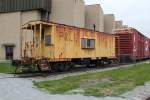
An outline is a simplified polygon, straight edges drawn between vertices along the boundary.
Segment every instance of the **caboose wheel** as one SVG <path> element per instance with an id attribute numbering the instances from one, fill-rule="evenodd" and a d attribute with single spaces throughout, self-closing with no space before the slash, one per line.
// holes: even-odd
<path id="1" fill-rule="evenodd" d="M 72 66 L 70 62 L 66 62 L 65 65 L 65 70 L 63 71 L 67 71 L 70 70 Z"/>
<path id="2" fill-rule="evenodd" d="M 68 71 L 71 67 L 71 63 L 69 62 L 62 62 L 58 64 L 57 69 L 57 70 L 62 72 L 63 71 Z"/>
<path id="3" fill-rule="evenodd" d="M 97 66 L 95 67 L 101 67 L 103 65 L 103 61 L 101 60 L 97 60 L 95 65 Z"/>
<path id="4" fill-rule="evenodd" d="M 51 67 L 51 72 L 57 72 L 59 70 L 58 66 L 59 68 L 59 64 L 55 63 L 56 64 L 52 64 Z"/>
<path id="5" fill-rule="evenodd" d="M 62 71 L 60 72 L 65 71 L 65 63 L 60 63 L 59 66 L 59 71 Z"/>

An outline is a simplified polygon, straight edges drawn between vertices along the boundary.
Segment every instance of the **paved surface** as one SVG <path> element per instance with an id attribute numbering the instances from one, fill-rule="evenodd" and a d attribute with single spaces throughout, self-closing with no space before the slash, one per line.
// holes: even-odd
<path id="1" fill-rule="evenodd" d="M 112 97 L 98 98 L 90 96 L 90 97 L 79 95 L 50 95 L 49 93 L 42 91 L 39 90 L 34 87 L 33 88 L 32 79 L 14 78 L 13 79 L 13 75 L 4 74 L 0 74 L 0 100 L 146 100 L 149 96 L 150 98 L 150 82 L 148 82 L 143 86 L 138 87 L 132 91 L 126 93 L 122 95 L 121 96 L 120 98 L 116 97 Z"/>
<path id="2" fill-rule="evenodd" d="M 32 80 L 27 79 L 15 78 L 8 78 L 4 77 L 6 78 L 1 78 L 0 81 L 0 100 L 125 100 L 125 99 L 109 97 L 104 98 L 88 97 L 80 95 L 51 95 L 45 92 L 41 91 L 40 91 L 37 89 L 33 87 Z M 9 75 L 8 75 L 9 77 L 11 76 Z M 3 76 L 5 76 L 4 74 Z"/>
<path id="3" fill-rule="evenodd" d="M 74 95 L 50 95 L 49 93 L 42 91 L 39 90 L 34 87 L 33 86 L 32 82 L 33 80 L 35 81 L 50 80 L 59 79 L 68 76 L 77 75 L 75 74 L 70 73 L 70 74 L 59 75 L 51 77 L 44 78 L 40 77 L 34 78 L 14 78 L 14 76 L 13 75 L 5 74 L 0 74 L 0 100 L 144 100 L 150 97 L 150 82 L 148 82 L 143 86 L 138 87 L 132 91 L 126 93 L 120 96 L 120 98 L 118 97 L 112 97 L 98 98 L 90 96 Z M 108 69 L 101 70 L 99 71 L 104 71 L 109 70 L 116 69 L 118 68 L 110 68 Z M 84 74 L 82 73 L 77 73 L 80 74 Z M 125 66 L 123 67 L 127 67 L 129 66 Z M 84 73 L 86 73 L 85 71 Z"/>
<path id="4" fill-rule="evenodd" d="M 123 97 L 133 100 L 145 100 L 149 98 L 150 96 L 150 82 L 148 82 L 144 85 L 146 86 L 141 86 L 137 87 L 132 91 L 126 93 L 122 95 Z"/>

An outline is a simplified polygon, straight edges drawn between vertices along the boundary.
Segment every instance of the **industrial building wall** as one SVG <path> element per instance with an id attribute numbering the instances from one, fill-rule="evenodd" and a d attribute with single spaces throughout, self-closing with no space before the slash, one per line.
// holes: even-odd
<path id="1" fill-rule="evenodd" d="M 85 5 L 84 0 L 73 0 L 75 1 L 74 4 L 74 18 L 73 22 L 74 20 L 74 25 L 78 27 L 84 28 L 85 26 Z"/>
<path id="2" fill-rule="evenodd" d="M 41 13 L 38 11 L 40 10 L 33 10 L 29 11 L 23 11 L 25 12 L 20 11 L 16 12 L 0 13 L 0 36 L 1 34 L 0 41 L 0 60 L 5 60 L 5 46 L 2 45 L 14 45 L 14 59 L 18 59 L 20 56 L 21 52 L 21 32 L 22 34 L 21 26 L 27 22 L 30 21 L 37 20 L 41 20 Z M 82 0 L 52 0 L 52 11 L 50 17 L 50 21 L 53 21 L 59 23 L 75 26 L 79 27 L 84 28 L 85 20 L 85 10 L 84 1 Z M 27 40 L 25 41 L 31 41 L 33 36 L 32 37 L 31 31 L 23 31 L 23 33 L 26 33 Z"/>
<path id="3" fill-rule="evenodd" d="M 64 24 L 73 26 L 82 27 L 83 29 L 84 25 L 84 16 L 85 18 L 84 11 L 84 4 L 83 0 L 52 0 L 52 9 L 50 17 L 50 21 L 62 24 Z"/>
<path id="4" fill-rule="evenodd" d="M 5 13 L 12 12 L 23 11 L 36 10 L 34 9 L 43 10 L 49 12 L 51 12 L 51 0 L 0 0 L 0 13 Z"/>
<path id="5" fill-rule="evenodd" d="M 95 27 L 96 31 L 104 32 L 104 16 L 103 11 L 100 5 L 98 4 L 94 4 L 96 5 L 86 5 L 85 16 L 85 28 L 90 29 L 94 29 L 94 26 L 93 25 L 97 26 Z"/>
<path id="6" fill-rule="evenodd" d="M 21 49 L 21 31 L 22 33 L 21 28 L 21 26 L 27 22 L 29 21 L 36 20 L 40 20 L 41 17 L 39 12 L 37 11 L 29 11 L 25 12 L 20 12 L 4 13 L 0 13 L 0 36 L 1 34 L 0 41 L 0 60 L 5 60 L 6 56 L 5 58 L 5 46 L 3 45 L 14 45 L 14 52 L 13 56 L 14 55 L 13 59 L 18 59 L 20 57 L 21 51 L 20 53 Z M 27 31 L 23 33 L 27 33 L 27 36 L 28 40 L 32 40 L 32 34 L 28 34 L 32 32 L 29 31 Z"/>
<path id="7" fill-rule="evenodd" d="M 40 11 L 36 10 L 32 10 L 34 11 L 27 11 L 21 12 L 21 16 L 22 24 L 24 24 L 30 21 L 40 20 L 41 18 L 41 16 Z"/>
<path id="8" fill-rule="evenodd" d="M 112 34 L 114 29 L 115 29 L 115 18 L 113 14 L 105 14 L 104 17 L 104 32 L 107 33 L 108 33 Z"/>
<path id="9" fill-rule="evenodd" d="M 20 26 L 21 28 L 20 21 L 21 23 L 20 18 L 21 14 L 20 12 L 16 12 L 14 13 L 10 13 L 0 14 L 0 36 L 1 34 L 0 39 L 0 60 L 5 60 L 5 46 L 3 45 L 11 45 L 11 44 L 15 46 L 14 49 L 14 59 L 19 57 L 20 51 Z"/>
<path id="10" fill-rule="evenodd" d="M 21 13 L 21 23 L 22 25 L 30 21 L 40 20 L 41 19 L 41 15 L 40 11 L 36 10 L 32 11 L 28 11 L 24 12 Z M 22 30 L 24 35 L 26 34 L 26 41 L 32 41 L 33 39 L 33 35 L 32 31 L 28 30 L 29 31 L 25 30 L 27 31 Z"/>
<path id="11" fill-rule="evenodd" d="M 129 26 L 127 25 L 123 25 L 123 28 L 129 28 Z"/>

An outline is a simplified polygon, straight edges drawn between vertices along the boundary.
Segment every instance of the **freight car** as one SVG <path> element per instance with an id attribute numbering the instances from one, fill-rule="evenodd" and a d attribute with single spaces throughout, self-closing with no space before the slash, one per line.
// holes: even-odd
<path id="1" fill-rule="evenodd" d="M 97 66 L 100 66 L 101 64 L 108 63 L 110 64 L 112 61 L 116 61 L 117 59 L 115 53 L 115 36 L 111 34 L 107 34 L 102 32 L 97 32 L 95 31 L 82 28 L 78 28 L 73 26 L 69 26 L 61 24 L 49 22 L 37 21 L 31 21 L 24 25 L 23 26 L 23 30 L 32 30 L 33 32 L 33 41 L 24 41 L 26 40 L 24 36 L 22 34 L 22 55 L 22 59 L 20 60 L 14 60 L 13 62 L 18 65 L 18 61 L 20 65 L 21 64 L 29 66 L 32 64 L 37 65 L 38 69 L 43 71 L 48 70 L 56 71 L 59 70 L 63 71 L 69 69 L 76 64 L 89 66 L 93 64 Z"/>
<path id="2" fill-rule="evenodd" d="M 150 57 L 150 45 L 149 38 L 148 38 L 141 33 L 137 30 L 133 28 L 127 28 L 125 29 L 118 29 L 114 30 L 114 34 L 116 35 L 116 53 L 121 62 L 133 62 L 133 61 L 146 59 Z"/>
<path id="3" fill-rule="evenodd" d="M 150 57 L 150 38 L 149 40 L 149 59 Z"/>

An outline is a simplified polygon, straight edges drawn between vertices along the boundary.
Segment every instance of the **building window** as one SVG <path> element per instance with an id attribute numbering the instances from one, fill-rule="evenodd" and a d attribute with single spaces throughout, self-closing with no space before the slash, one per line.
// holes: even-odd
<path id="1" fill-rule="evenodd" d="M 6 60 L 12 60 L 13 58 L 13 51 L 14 47 L 12 46 L 5 46 L 5 50 Z"/>
<path id="2" fill-rule="evenodd" d="M 50 46 L 51 44 L 51 35 L 46 35 L 45 38 L 45 46 Z"/>
<path id="3" fill-rule="evenodd" d="M 90 39 L 82 38 L 81 41 L 81 48 L 84 49 L 94 49 L 95 47 L 95 39 Z"/>

